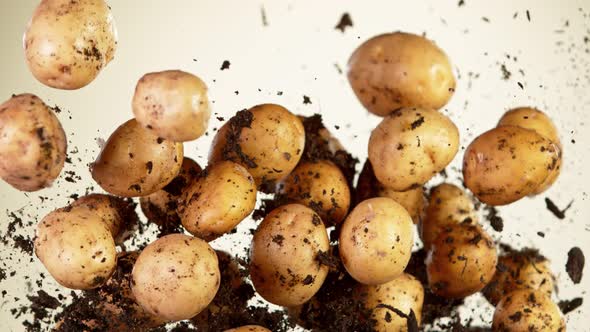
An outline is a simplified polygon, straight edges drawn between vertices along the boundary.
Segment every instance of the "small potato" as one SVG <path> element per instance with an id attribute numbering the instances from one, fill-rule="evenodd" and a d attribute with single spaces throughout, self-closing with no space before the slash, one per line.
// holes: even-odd
<path id="1" fill-rule="evenodd" d="M 403 207 L 390 198 L 379 197 L 366 200 L 358 204 L 347 217 L 342 227 L 339 238 L 339 253 L 345 268 L 352 277 L 359 282 L 366 285 L 377 285 L 386 283 L 401 275 L 406 267 L 411 256 L 413 241 L 413 225 L 411 217 Z"/>
<path id="2" fill-rule="evenodd" d="M 367 310 L 371 310 L 372 314 L 371 318 L 375 320 L 374 330 L 378 332 L 408 332 L 407 319 L 398 315 L 391 308 L 401 311 L 404 315 L 409 315 L 412 310 L 420 326 L 422 308 L 424 300 L 424 289 L 421 283 L 416 278 L 411 275 L 404 273 L 390 282 L 380 285 L 369 286 L 363 285 L 358 285 L 355 290 L 355 295 L 360 299 Z"/>
<path id="3" fill-rule="evenodd" d="M 312 210 L 300 204 L 288 204 L 280 207 L 270 212 L 259 225 L 253 237 L 250 253 L 250 272 L 252 281 L 257 292 L 266 300 L 277 305 L 289 307 L 301 305 L 311 299 L 321 287 L 328 273 L 328 267 L 319 263 L 317 257 L 320 252 L 326 253 L 330 250 L 329 241 L 326 229 L 318 215 Z"/>
<path id="4" fill-rule="evenodd" d="M 145 74 L 137 84 L 132 103 L 133 112 L 137 121 L 143 126 L 151 130 L 157 135 L 163 138 L 178 142 L 192 141 L 203 135 L 207 129 L 211 112 L 205 83 L 198 77 L 189 73 L 178 70 L 171 70 Z"/>
<path id="5" fill-rule="evenodd" d="M 357 97 L 368 111 L 379 116 L 385 116 L 397 109 L 404 107 L 417 107 L 431 109 L 440 109 L 448 102 L 454 92 L 456 83 L 449 60 L 443 51 L 431 41 L 423 37 L 414 34 L 398 32 L 379 35 L 370 39 L 357 48 L 350 58 L 348 64 L 348 79 Z"/>
<path id="6" fill-rule="evenodd" d="M 117 43 L 117 34 L 112 14 L 110 8 L 104 0 L 43 0 L 36 9 L 27 27 L 23 40 L 26 59 L 31 72 L 41 83 L 54 88 L 70 90 L 82 88 L 94 80 L 102 69 L 113 59 Z"/>
<path id="7" fill-rule="evenodd" d="M 225 332 L 271 332 L 271 331 L 263 327 L 255 325 L 246 325 L 248 326 L 244 326 L 236 328 L 225 330 Z"/>
<path id="8" fill-rule="evenodd" d="M 432 244 L 427 255 L 426 261 L 428 281 L 430 288 L 435 294 L 446 298 L 459 299 L 478 292 L 488 284 L 494 275 L 497 261 L 497 253 L 492 239 L 479 225 L 461 224 L 448 225 Z"/>
<path id="9" fill-rule="evenodd" d="M 565 332 L 566 328 L 564 320 L 557 305 L 553 302 L 549 296 L 542 292 L 531 290 L 517 290 L 506 295 L 498 304 L 494 313 L 492 329 L 498 332 L 517 332 L 546 331 Z"/>
<path id="10" fill-rule="evenodd" d="M 84 206 L 77 206 L 58 209 L 45 216 L 37 226 L 36 236 L 34 244 L 36 255 L 58 283 L 65 287 L 73 289 L 92 289 L 104 284 L 112 274 L 116 266 L 116 253 L 115 242 L 107 224 L 100 215 Z"/>
<path id="11" fill-rule="evenodd" d="M 254 210 L 256 202 L 256 185 L 252 177 L 245 168 L 238 164 L 230 161 L 223 161 L 207 167 L 199 179 L 188 186 L 181 198 L 179 209 L 179 214 L 182 223 L 186 230 L 198 237 L 210 241 L 232 230 Z"/>
<path id="12" fill-rule="evenodd" d="M 484 133 L 475 139 L 465 151 L 463 163 L 463 173 L 465 184 L 481 202 L 491 205 L 504 205 L 509 204 L 535 192 L 547 179 L 556 168 L 560 159 L 558 146 L 535 131 L 514 126 L 501 126 Z"/>
<path id="13" fill-rule="evenodd" d="M 50 186 L 59 175 L 65 162 L 67 145 L 65 133 L 59 121 L 51 109 L 37 96 L 30 94 L 17 95 L 0 105 L 0 177 L 9 184 L 18 190 L 31 192 L 39 190 Z"/>
<path id="14" fill-rule="evenodd" d="M 369 158 L 374 170 L 376 178 L 385 186 L 396 191 L 406 191 L 423 185 L 436 174 L 444 169 L 453 159 L 458 151 L 459 143 L 459 135 L 457 127 L 448 117 L 434 110 L 428 110 L 412 108 L 398 110 L 383 119 L 381 123 L 371 133 L 368 150 Z"/>
<path id="15" fill-rule="evenodd" d="M 342 172 L 336 165 L 329 161 L 325 160 L 315 162 L 303 162 L 298 165 L 293 172 L 278 185 L 278 193 L 285 196 L 288 201 L 305 205 L 313 209 L 327 225 L 337 224 L 343 221 L 349 209 L 351 200 L 349 187 L 347 181 Z"/>
<path id="16" fill-rule="evenodd" d="M 448 183 L 443 183 L 433 188 L 430 193 L 429 201 L 425 216 L 419 226 L 420 236 L 424 244 L 425 249 L 428 250 L 431 245 L 444 230 L 447 226 L 461 223 L 476 224 L 478 220 L 478 216 L 472 200 L 463 190 L 456 186 Z"/>
<path id="17" fill-rule="evenodd" d="M 132 273 L 132 291 L 137 301 L 148 313 L 168 321 L 177 321 L 191 318 L 197 315 L 211 303 L 219 287 L 220 281 L 220 274 L 217 256 L 212 248 L 204 240 L 181 234 L 172 234 L 163 237 L 150 244 L 141 252 L 134 266 Z"/>
<path id="18" fill-rule="evenodd" d="M 239 112 L 220 128 L 213 141 L 208 162 L 213 163 L 223 160 L 230 160 L 238 163 L 245 167 L 252 175 L 259 186 L 268 181 L 273 182 L 288 176 L 298 163 L 305 147 L 305 134 L 303 124 L 299 118 L 280 105 L 270 104 L 263 104 L 244 111 Z"/>
<path id="19" fill-rule="evenodd" d="M 161 189 L 170 183 L 179 173 L 183 160 L 183 143 L 177 143 L 160 138 L 141 126 L 136 120 L 132 119 L 120 126 L 109 138 L 97 159 L 91 166 L 92 177 L 106 191 L 115 195 L 127 197 L 147 196 Z"/>

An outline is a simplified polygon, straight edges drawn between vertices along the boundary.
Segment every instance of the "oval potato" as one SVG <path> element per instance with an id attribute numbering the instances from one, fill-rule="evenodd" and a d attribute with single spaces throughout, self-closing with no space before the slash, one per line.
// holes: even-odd
<path id="1" fill-rule="evenodd" d="M 510 332 L 551 331 L 565 332 L 565 323 L 558 307 L 549 296 L 542 292 L 531 290 L 518 290 L 505 295 L 496 307 L 494 314 L 492 327 L 493 331 Z"/>

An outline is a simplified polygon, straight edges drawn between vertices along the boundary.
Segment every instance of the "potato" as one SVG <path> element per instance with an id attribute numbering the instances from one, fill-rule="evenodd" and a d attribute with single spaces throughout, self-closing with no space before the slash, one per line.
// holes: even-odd
<path id="1" fill-rule="evenodd" d="M 379 197 L 366 200 L 358 204 L 347 217 L 342 226 L 339 237 L 339 249 L 340 257 L 347 271 L 354 279 L 363 284 L 370 285 L 384 284 L 394 279 L 402 274 L 410 259 L 413 242 L 413 225 L 411 217 L 403 207 L 390 198 Z"/>
<path id="2" fill-rule="evenodd" d="M 514 126 L 501 126 L 486 132 L 475 139 L 465 151 L 463 163 L 463 173 L 465 184 L 481 202 L 491 205 L 504 205 L 509 204 L 535 192 L 547 179 L 556 168 L 560 158 L 558 146 L 534 131 Z"/>
<path id="3" fill-rule="evenodd" d="M 517 290 L 506 295 L 498 304 L 494 313 L 492 331 L 505 332 L 555 331 L 565 332 L 565 323 L 557 305 L 551 301 L 550 297 L 542 292 L 531 290 Z"/>
<path id="4" fill-rule="evenodd" d="M 110 8 L 104 0 L 43 0 L 37 7 L 26 29 L 23 40 L 26 60 L 31 73 L 42 83 L 53 88 L 70 90 L 82 88 L 94 80 L 105 66 L 114 58 L 117 42 L 117 34 L 112 14 Z"/>
<path id="5" fill-rule="evenodd" d="M 178 142 L 192 141 L 203 135 L 207 129 L 211 112 L 205 83 L 198 77 L 189 73 L 178 70 L 169 70 L 144 75 L 137 84 L 132 103 L 133 112 L 137 121 L 143 126 L 153 131 L 153 133 L 163 138 Z"/>
<path id="6" fill-rule="evenodd" d="M 292 173 L 277 186 L 277 192 L 285 197 L 288 201 L 305 205 L 313 209 L 327 225 L 337 224 L 343 221 L 349 209 L 351 200 L 349 187 L 347 181 L 342 172 L 334 163 L 326 160 L 322 160 L 317 162 L 303 162 L 298 165 Z"/>
<path id="7" fill-rule="evenodd" d="M 462 223 L 476 224 L 478 221 L 478 216 L 472 200 L 462 189 L 452 184 L 446 183 L 442 183 L 431 190 L 425 216 L 419 226 L 420 236 L 426 249 L 430 248 L 431 245 L 447 226 Z"/>
<path id="8" fill-rule="evenodd" d="M 234 328 L 224 331 L 227 332 L 271 332 L 271 331 L 263 327 L 256 325 L 249 325 L 240 327 L 236 328 Z"/>
<path id="9" fill-rule="evenodd" d="M 36 237 L 34 242 L 35 254 L 58 283 L 65 287 L 73 289 L 92 289 L 104 284 L 113 272 L 116 266 L 116 253 L 115 242 L 107 224 L 100 215 L 84 206 L 60 208 L 46 215 L 37 226 Z"/>
<path id="10" fill-rule="evenodd" d="M 397 109 L 405 107 L 416 107 L 430 109 L 440 109 L 448 102 L 454 92 L 456 83 L 449 60 L 443 51 L 431 41 L 423 37 L 409 33 L 395 32 L 376 36 L 366 41 L 355 50 L 348 62 L 348 79 L 356 95 L 365 108 L 370 112 L 379 116 L 385 116 Z"/>
<path id="11" fill-rule="evenodd" d="M 497 261 L 497 253 L 492 239 L 480 226 L 461 223 L 447 226 L 432 244 L 428 252 L 426 260 L 428 282 L 431 290 L 438 296 L 454 299 L 464 298 L 481 290 L 489 283 L 494 274 Z"/>
<path id="12" fill-rule="evenodd" d="M 215 296 L 220 284 L 220 274 L 217 256 L 212 248 L 204 240 L 181 234 L 171 234 L 163 237 L 148 245 L 140 254 L 133 268 L 132 275 L 132 291 L 137 301 L 148 313 L 168 321 L 175 321 L 192 318 L 198 314 L 209 305 Z"/>
<path id="13" fill-rule="evenodd" d="M 106 191 L 115 195 L 127 197 L 147 196 L 161 189 L 171 182 L 179 173 L 183 160 L 183 143 L 177 143 L 160 138 L 141 126 L 136 120 L 132 119 L 120 126 L 109 138 L 97 159 L 91 166 L 92 177 Z"/>
<path id="14" fill-rule="evenodd" d="M 367 285 L 358 285 L 355 290 L 355 295 L 360 299 L 367 310 L 371 310 L 372 314 L 371 318 L 375 320 L 374 330 L 378 332 L 408 332 L 407 319 L 400 316 L 389 308 L 394 308 L 406 315 L 413 311 L 419 326 L 424 298 L 424 289 L 421 283 L 416 278 L 411 275 L 404 273 L 391 281 L 381 285 L 365 286 Z"/>
<path id="15" fill-rule="evenodd" d="M 406 108 L 397 111 L 386 117 L 382 121 L 371 133 L 368 150 L 369 158 L 374 170 L 376 178 L 385 186 L 396 191 L 405 191 L 422 186 L 436 174 L 441 171 L 452 161 L 458 150 L 459 144 L 459 136 L 458 129 L 450 119 L 437 111 L 413 108 Z"/>
<path id="16" fill-rule="evenodd" d="M 273 104 L 263 104 L 244 111 L 239 112 L 220 128 L 213 141 L 208 162 L 213 163 L 223 160 L 230 160 L 238 163 L 245 167 L 255 179 L 256 183 L 260 185 L 268 181 L 272 182 L 286 177 L 296 166 L 300 159 L 305 146 L 305 132 L 300 119 L 282 106 Z"/>
<path id="17" fill-rule="evenodd" d="M 253 237 L 250 253 L 250 272 L 252 281 L 257 292 L 265 299 L 274 304 L 288 307 L 300 305 L 310 300 L 323 284 L 328 272 L 328 267 L 321 264 L 317 259 L 318 253 L 330 251 L 329 241 L 326 229 L 319 216 L 312 210 L 300 204 L 288 204 L 277 208 L 269 213 L 259 225 Z"/>
<path id="18" fill-rule="evenodd" d="M 252 177 L 245 168 L 239 164 L 229 161 L 223 161 L 207 167 L 199 179 L 188 186 L 181 198 L 181 203 L 178 209 L 182 224 L 190 233 L 200 238 L 211 241 L 233 229 L 254 210 L 256 202 L 256 185 Z"/>
<path id="19" fill-rule="evenodd" d="M 0 105 L 0 177 L 9 184 L 18 190 L 31 192 L 39 190 L 50 186 L 59 175 L 64 165 L 67 145 L 65 133 L 59 121 L 51 109 L 37 96 L 30 94 L 13 95 L 13 97 Z"/>

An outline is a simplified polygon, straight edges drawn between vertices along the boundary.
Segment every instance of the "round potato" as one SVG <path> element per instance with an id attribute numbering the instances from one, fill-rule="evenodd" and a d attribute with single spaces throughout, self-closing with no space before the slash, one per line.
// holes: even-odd
<path id="1" fill-rule="evenodd" d="M 379 197 L 366 200 L 358 204 L 347 217 L 341 229 L 339 239 L 339 253 L 345 268 L 352 277 L 359 282 L 366 285 L 377 285 L 386 283 L 401 275 L 406 267 L 411 256 L 413 241 L 413 225 L 411 217 L 403 207 L 390 198 Z"/>
<path id="2" fill-rule="evenodd" d="M 148 245 L 140 254 L 133 268 L 132 275 L 132 291 L 137 301 L 147 312 L 164 320 L 175 321 L 192 318 L 198 314 L 209 305 L 215 296 L 220 284 L 220 274 L 217 256 L 212 248 L 204 240 L 181 234 L 172 234 L 163 237 Z"/>
<path id="3" fill-rule="evenodd" d="M 556 331 L 565 332 L 565 323 L 558 307 L 549 296 L 542 292 L 531 290 L 517 290 L 506 295 L 498 304 L 494 313 L 492 329 L 499 332 L 518 332 L 541 331 Z"/>
<path id="4" fill-rule="evenodd" d="M 432 188 L 430 193 L 428 207 L 427 206 L 425 217 L 419 225 L 420 236 L 423 242 L 425 249 L 428 250 L 431 245 L 444 230 L 447 226 L 461 223 L 476 224 L 478 220 L 478 216 L 472 200 L 463 190 L 456 186 L 448 183 L 444 183 Z"/>
<path id="5" fill-rule="evenodd" d="M 236 328 L 229 329 L 224 332 L 271 332 L 271 331 L 263 327 L 256 325 L 246 325 L 248 326 L 244 326 Z"/>
<path id="6" fill-rule="evenodd" d="M 481 202 L 491 205 L 504 205 L 509 204 L 535 192 L 547 179 L 556 168 L 560 158 L 558 146 L 535 131 L 514 126 L 501 126 L 486 132 L 475 139 L 465 151 L 463 163 L 463 173 L 465 184 Z"/>
<path id="7" fill-rule="evenodd" d="M 198 77 L 189 73 L 178 70 L 169 70 L 144 75 L 137 84 L 132 103 L 133 112 L 137 121 L 145 127 L 151 130 L 157 135 L 163 138 L 178 142 L 192 141 L 203 135 L 207 129 L 211 112 L 205 83 Z"/>
<path id="8" fill-rule="evenodd" d="M 250 253 L 250 274 L 256 291 L 266 300 L 277 305 L 289 307 L 300 305 L 310 300 L 323 284 L 328 272 L 328 267 L 321 264 L 317 259 L 318 254 L 330 251 L 329 241 L 326 229 L 319 216 L 312 210 L 300 204 L 288 204 L 280 207 L 270 212 L 259 225 L 253 237 Z"/>
<path id="9" fill-rule="evenodd" d="M 370 112 L 379 116 L 385 116 L 397 109 L 405 107 L 417 107 L 431 109 L 440 109 L 448 102 L 454 92 L 456 83 L 449 60 L 443 51 L 431 41 L 423 37 L 414 34 L 399 32 L 393 32 L 376 36 L 366 41 L 354 51 L 348 62 L 348 79 L 356 95 L 365 108 Z"/>
<path id="10" fill-rule="evenodd" d="M 54 88 L 70 90 L 84 87 L 95 79 L 103 68 L 114 58 L 117 42 L 117 34 L 112 14 L 110 8 L 104 0 L 43 0 L 37 7 L 28 25 L 23 39 L 26 61 L 31 72 L 41 83 Z"/>
<path id="11" fill-rule="evenodd" d="M 171 182 L 178 174 L 183 162 L 183 143 L 177 143 L 160 138 L 141 126 L 136 120 L 132 119 L 120 126 L 109 138 L 97 159 L 91 166 L 92 177 L 105 191 L 118 196 L 130 197 L 145 196 L 153 193 L 161 189 Z"/>
<path id="12" fill-rule="evenodd" d="M 491 281 L 495 271 L 497 260 L 497 253 L 492 239 L 479 225 L 461 224 L 448 225 L 432 244 L 426 259 L 428 281 L 430 288 L 435 294 L 447 298 L 462 298 L 480 291 Z"/>
<path id="13" fill-rule="evenodd" d="M 65 133 L 59 121 L 51 109 L 37 96 L 30 94 L 17 95 L 0 105 L 0 177 L 9 184 L 18 190 L 31 192 L 39 190 L 50 186 L 59 175 L 64 165 L 67 145 Z"/>
<path id="14" fill-rule="evenodd" d="M 299 118 L 280 105 L 270 104 L 264 104 L 239 112 L 220 128 L 213 141 L 209 157 L 210 164 L 223 160 L 230 160 L 238 163 L 245 167 L 254 178 L 257 184 L 261 185 L 268 181 L 272 182 L 286 177 L 298 164 L 305 146 L 305 134 L 303 124 Z"/>
<path id="15" fill-rule="evenodd" d="M 254 210 L 256 202 L 256 185 L 252 177 L 245 168 L 239 164 L 229 161 L 222 161 L 208 167 L 199 179 L 190 185 L 182 196 L 180 205 L 178 209 L 182 224 L 190 233 L 200 238 L 210 241 L 232 230 Z"/>
<path id="16" fill-rule="evenodd" d="M 434 110 L 428 110 L 413 108 L 404 108 L 396 111 L 383 119 L 381 123 L 371 133 L 368 150 L 369 159 L 373 167 L 376 178 L 385 186 L 396 191 L 405 191 L 422 186 L 436 174 L 444 169 L 453 159 L 458 151 L 459 143 L 459 135 L 457 127 L 448 117 Z"/>
<path id="17" fill-rule="evenodd" d="M 342 172 L 336 165 L 329 161 L 325 160 L 315 162 L 303 162 L 298 165 L 289 176 L 282 181 L 278 186 L 278 193 L 285 196 L 288 201 L 305 205 L 313 209 L 327 225 L 337 224 L 343 221 L 349 209 L 351 200 L 349 187 L 347 181 Z"/>

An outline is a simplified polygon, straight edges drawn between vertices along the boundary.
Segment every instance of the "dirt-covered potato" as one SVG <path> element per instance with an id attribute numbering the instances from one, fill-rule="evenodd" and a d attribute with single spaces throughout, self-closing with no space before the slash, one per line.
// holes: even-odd
<path id="1" fill-rule="evenodd" d="M 178 174 L 183 162 L 183 143 L 176 143 L 159 137 L 141 126 L 136 120 L 132 119 L 120 126 L 109 138 L 97 159 L 91 166 L 92 178 L 106 191 L 117 196 L 131 197 L 144 196 L 154 193 L 169 184 Z"/>
<path id="2" fill-rule="evenodd" d="M 149 245 L 140 253 L 132 272 L 132 291 L 137 301 L 148 313 L 168 321 L 175 321 L 192 318 L 198 314 L 209 305 L 215 296 L 220 284 L 220 274 L 217 256 L 214 250 L 204 240 L 181 234 L 173 234 L 162 237 Z"/>
<path id="3" fill-rule="evenodd" d="M 0 106 L 0 177 L 9 184 L 18 190 L 31 192 L 39 190 L 50 186 L 59 175 L 65 163 L 67 142 L 64 131 L 59 121 L 51 109 L 37 96 L 30 94 L 15 95 Z"/>
<path id="4" fill-rule="evenodd" d="M 426 249 L 430 248 L 431 244 L 435 241 L 439 234 L 443 232 L 446 227 L 450 225 L 462 223 L 475 224 L 478 222 L 478 216 L 472 200 L 465 191 L 454 185 L 447 183 L 443 183 L 431 189 L 428 205 L 426 211 L 425 216 L 419 226 L 420 236 Z"/>
<path id="5" fill-rule="evenodd" d="M 299 118 L 280 105 L 272 104 L 261 104 L 250 109 L 239 112 L 220 128 L 213 141 L 209 157 L 210 164 L 223 160 L 230 160 L 238 163 L 247 168 L 254 178 L 258 186 L 268 181 L 275 181 L 284 178 L 295 168 L 301 157 L 305 146 L 305 134 L 303 124 Z"/>
<path id="6" fill-rule="evenodd" d="M 198 77 L 192 74 L 178 70 L 170 70 L 146 74 L 138 81 L 132 103 L 133 112 L 137 121 L 145 127 L 151 130 L 157 135 L 163 138 L 178 142 L 192 141 L 203 135 L 207 129 L 211 112 L 205 83 Z"/>
<path id="7" fill-rule="evenodd" d="M 371 134 L 369 142 L 368 153 L 376 177 L 383 185 L 396 191 L 405 191 L 422 186 L 436 174 L 444 169 L 452 160 L 458 151 L 459 143 L 459 133 L 457 127 L 449 118 L 437 111 L 414 108 L 404 108 L 396 111 L 384 118 Z"/>
<path id="8" fill-rule="evenodd" d="M 57 282 L 65 287 L 75 289 L 92 289 L 104 284 L 113 272 L 116 266 L 116 252 L 115 243 L 108 225 L 100 215 L 84 206 L 78 206 L 59 209 L 46 215 L 37 226 L 36 237 L 34 243 L 35 253 L 40 260 Z"/>
<path id="9" fill-rule="evenodd" d="M 410 315 L 411 310 L 414 314 L 418 325 L 420 325 L 421 315 L 424 298 L 424 289 L 420 281 L 411 275 L 404 273 L 393 280 L 384 284 L 371 286 L 363 285 L 358 285 L 355 290 L 355 296 L 361 300 L 366 309 L 372 312 L 371 318 L 375 320 L 374 330 L 378 332 L 408 332 L 407 326 L 408 322 L 407 317 L 402 317 L 391 308 L 398 310 L 405 315 Z"/>
<path id="10" fill-rule="evenodd" d="M 424 37 L 409 33 L 395 32 L 376 36 L 366 41 L 355 50 L 348 62 L 348 79 L 357 97 L 368 111 L 379 116 L 385 116 L 397 109 L 404 107 L 417 107 L 431 109 L 441 109 L 453 95 L 456 83 L 450 62 L 445 53 L 432 42 Z"/>
<path id="11" fill-rule="evenodd" d="M 117 43 L 117 34 L 112 14 L 110 8 L 104 0 L 43 0 L 37 7 L 27 27 L 23 40 L 23 44 L 27 63 L 32 74 L 42 83 L 50 87 L 69 90 L 84 87 L 95 79 L 103 68 L 113 59 Z"/>
<path id="12" fill-rule="evenodd" d="M 256 325 L 246 325 L 248 326 L 243 326 L 226 330 L 225 332 L 271 332 L 271 331 L 263 327 Z"/>
<path id="13" fill-rule="evenodd" d="M 279 183 L 277 192 L 285 196 L 288 201 L 305 205 L 313 209 L 327 225 L 337 224 L 344 220 L 350 206 L 351 197 L 347 181 L 339 167 L 327 160 L 323 160 L 316 162 L 303 162 L 298 165 L 289 176 Z"/>
<path id="14" fill-rule="evenodd" d="M 410 259 L 413 242 L 413 222 L 407 211 L 399 204 L 390 198 L 380 197 L 366 200 L 358 204 L 347 217 L 341 229 L 339 239 L 339 253 L 346 270 L 354 279 L 363 284 L 370 285 L 384 284 L 394 279 L 402 274 Z"/>
<path id="15" fill-rule="evenodd" d="M 497 253 L 493 240 L 479 225 L 461 224 L 448 225 L 432 244 L 428 252 L 426 260 L 428 281 L 430 288 L 435 294 L 447 298 L 462 298 L 480 291 L 490 282 L 496 269 Z"/>
<path id="16" fill-rule="evenodd" d="M 232 230 L 254 210 L 256 202 L 256 185 L 252 177 L 245 168 L 239 164 L 229 161 L 222 161 L 207 167 L 203 172 L 199 179 L 187 187 L 180 200 L 180 205 L 178 209 L 182 224 L 187 231 L 200 238 L 210 241 Z"/>
<path id="17" fill-rule="evenodd" d="M 266 300 L 277 305 L 289 307 L 300 305 L 312 298 L 322 285 L 328 273 L 328 267 L 319 263 L 317 257 L 321 252 L 325 253 L 330 250 L 329 241 L 326 229 L 319 216 L 311 209 L 299 204 L 288 204 L 280 207 L 270 212 L 259 225 L 253 237 L 250 253 L 250 274 L 256 291 Z"/>
<path id="18" fill-rule="evenodd" d="M 503 205 L 511 203 L 535 192 L 542 186 L 558 165 L 560 157 L 559 146 L 532 130 L 514 126 L 500 126 L 484 133 L 475 139 L 465 151 L 463 163 L 463 173 L 465 184 L 481 202 L 491 205 Z"/>
<path id="19" fill-rule="evenodd" d="M 557 305 L 553 302 L 549 296 L 542 292 L 531 290 L 518 290 L 505 295 L 498 304 L 494 313 L 492 329 L 498 332 L 517 332 L 546 331 L 565 332 L 566 329 L 564 320 Z"/>

